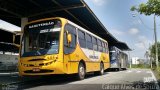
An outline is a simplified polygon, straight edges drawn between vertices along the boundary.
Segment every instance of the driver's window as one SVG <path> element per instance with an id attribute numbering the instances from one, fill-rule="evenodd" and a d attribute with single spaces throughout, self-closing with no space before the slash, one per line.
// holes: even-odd
<path id="1" fill-rule="evenodd" d="M 64 53 L 67 54 L 68 54 L 74 51 L 76 46 L 76 39 L 77 35 L 76 34 L 76 28 L 73 26 L 69 24 L 66 24 L 65 28 L 64 31 L 65 29 L 64 34 Z M 67 39 L 67 31 L 70 35 L 71 33 L 71 39 L 72 37 L 70 44 L 68 44 Z"/>

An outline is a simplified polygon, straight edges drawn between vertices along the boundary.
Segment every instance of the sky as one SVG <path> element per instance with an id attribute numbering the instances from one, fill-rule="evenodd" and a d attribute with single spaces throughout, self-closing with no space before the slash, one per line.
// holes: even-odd
<path id="1" fill-rule="evenodd" d="M 130 53 L 131 57 L 137 57 L 144 58 L 144 53 L 145 55 L 146 50 L 148 50 L 149 46 L 153 44 L 154 42 L 154 36 L 153 25 L 154 27 L 153 19 L 153 15 L 149 16 L 141 15 L 137 12 L 130 11 L 130 8 L 133 6 L 137 6 L 142 3 L 146 3 L 148 1 L 146 0 L 85 0 L 94 13 L 103 24 L 110 33 L 116 38 L 120 41 L 127 43 L 127 44 L 132 50 Z M 160 17 L 156 17 L 157 27 L 157 37 L 159 42 L 160 40 Z"/>
<path id="2" fill-rule="evenodd" d="M 111 34 L 120 41 L 127 43 L 127 45 L 133 50 L 131 51 L 130 52 L 130 56 L 133 57 L 137 57 L 144 58 L 144 53 L 145 55 L 146 50 L 148 50 L 149 46 L 153 44 L 154 42 L 153 23 L 153 15 L 149 16 L 141 15 L 139 13 L 130 11 L 130 9 L 134 4 L 134 6 L 138 6 L 140 3 L 144 3 L 148 1 L 146 0 L 84 0 L 88 5 L 97 17 Z M 20 27 L 18 27 L 14 25 L 12 25 L 4 21 L 0 20 L 0 28 L 2 28 L 13 31 L 20 31 Z M 157 27 L 157 36 L 159 42 L 160 40 L 160 17 L 156 17 Z"/>

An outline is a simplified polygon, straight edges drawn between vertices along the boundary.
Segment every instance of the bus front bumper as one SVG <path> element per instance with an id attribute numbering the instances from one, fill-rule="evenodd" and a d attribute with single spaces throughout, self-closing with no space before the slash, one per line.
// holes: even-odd
<path id="1" fill-rule="evenodd" d="M 48 65 L 36 66 L 29 66 L 21 64 L 19 64 L 19 75 L 22 76 L 29 76 L 44 75 L 59 74 L 64 74 L 65 73 L 63 69 L 63 63 L 61 62 L 55 62 L 53 63 Z"/>

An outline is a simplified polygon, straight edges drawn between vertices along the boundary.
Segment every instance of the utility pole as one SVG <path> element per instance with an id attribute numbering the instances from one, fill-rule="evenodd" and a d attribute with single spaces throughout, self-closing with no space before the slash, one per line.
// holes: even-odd
<path id="1" fill-rule="evenodd" d="M 148 49 L 145 53 L 144 57 L 146 58 L 146 64 L 144 65 L 149 64 L 150 64 L 149 56 L 149 52 Z"/>
<path id="2" fill-rule="evenodd" d="M 152 58 L 150 58 L 150 66 L 152 70 Z"/>
<path id="3" fill-rule="evenodd" d="M 132 68 L 132 61 L 129 50 L 128 52 L 128 58 L 129 64 L 129 68 Z"/>
<path id="4" fill-rule="evenodd" d="M 157 37 L 156 26 L 156 22 L 155 18 L 156 20 L 156 15 L 154 13 L 154 34 L 155 38 L 154 36 L 155 40 L 155 56 L 156 64 L 156 68 L 158 68 L 159 67 L 158 54 L 157 41 Z M 131 15 L 134 17 L 137 15 L 133 14 Z M 140 22 L 143 22 L 140 17 L 138 18 L 142 21 Z M 145 26 L 146 26 L 146 25 L 145 24 Z"/>
<path id="5" fill-rule="evenodd" d="M 159 67 L 158 56 L 157 41 L 157 37 L 156 26 L 156 19 L 155 21 L 156 17 L 154 14 L 154 28 L 155 40 L 155 52 L 156 56 L 155 54 L 156 60 L 156 67 L 158 68 Z"/>
<path id="6" fill-rule="evenodd" d="M 150 50 L 148 50 L 149 54 L 150 67 L 152 70 L 152 58 L 153 58 Z M 149 47 L 151 47 L 151 44 L 149 42 Z"/>

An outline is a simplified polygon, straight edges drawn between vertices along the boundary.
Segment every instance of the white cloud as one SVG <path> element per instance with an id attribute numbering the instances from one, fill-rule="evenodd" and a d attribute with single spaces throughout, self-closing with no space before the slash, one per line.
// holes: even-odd
<path id="1" fill-rule="evenodd" d="M 91 1 L 97 6 L 101 6 L 105 4 L 106 2 L 106 0 L 89 0 Z"/>
<path id="2" fill-rule="evenodd" d="M 141 20 L 134 20 L 133 23 L 133 25 L 138 25 L 142 24 Z"/>
<path id="3" fill-rule="evenodd" d="M 141 36 L 143 35 L 139 36 L 138 36 L 137 40 L 138 39 L 137 41 L 139 42 L 135 43 L 135 45 L 137 48 L 145 50 L 148 49 L 149 45 L 149 43 L 152 43 L 151 39 L 150 41 L 146 36 Z"/>
<path id="4" fill-rule="evenodd" d="M 144 36 L 140 35 L 139 37 L 138 35 L 138 39 L 142 41 L 146 40 L 148 39 Z"/>
<path id="5" fill-rule="evenodd" d="M 129 30 L 129 34 L 134 35 L 138 34 L 139 32 L 140 31 L 136 28 L 132 28 Z"/>
<path id="6" fill-rule="evenodd" d="M 143 42 L 146 46 L 148 43 L 148 46 L 150 42 L 151 43 L 153 42 L 150 40 L 145 36 L 141 36 L 143 35 L 139 36 L 138 37 L 139 41 Z"/>
<path id="7" fill-rule="evenodd" d="M 139 43 L 135 43 L 135 46 L 139 49 L 145 49 L 145 47 L 143 43 L 144 42 L 137 42 Z"/>
<path id="8" fill-rule="evenodd" d="M 116 29 L 114 29 L 110 31 L 113 35 L 119 35 L 117 36 L 123 35 L 126 33 Z"/>

